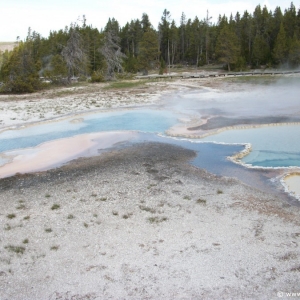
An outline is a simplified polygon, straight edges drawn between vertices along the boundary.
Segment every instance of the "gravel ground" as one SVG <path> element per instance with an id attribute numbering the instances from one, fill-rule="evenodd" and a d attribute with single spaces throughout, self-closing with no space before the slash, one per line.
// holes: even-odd
<path id="1" fill-rule="evenodd" d="M 291 206 L 281 199 L 258 191 L 230 178 L 221 178 L 187 164 L 195 155 L 192 151 L 169 145 L 150 143 L 104 153 L 95 157 L 76 160 L 61 168 L 39 173 L 11 177 L 0 180 L 0 299 L 187 299 L 278 299 L 277 292 L 283 292 L 283 300 L 287 292 L 299 292 L 300 252 L 299 248 L 300 236 L 299 208 Z"/>
<path id="2" fill-rule="evenodd" d="M 12 126 L 19 126 L 47 120 L 65 117 L 72 115 L 98 111 L 109 110 L 116 108 L 129 108 L 133 106 L 146 106 L 154 104 L 165 93 L 169 93 L 177 88 L 176 84 L 173 86 L 164 82 L 148 82 L 143 80 L 142 82 L 137 81 L 137 86 L 130 88 L 123 88 L 119 89 L 109 88 L 110 85 L 106 83 L 93 84 L 89 83 L 83 85 L 45 90 L 31 94 L 11 95 L 0 94 L 0 129 L 6 129 Z"/>

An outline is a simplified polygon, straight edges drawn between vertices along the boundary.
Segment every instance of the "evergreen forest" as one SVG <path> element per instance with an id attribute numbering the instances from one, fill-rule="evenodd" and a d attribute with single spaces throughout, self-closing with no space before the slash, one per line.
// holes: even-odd
<path id="1" fill-rule="evenodd" d="M 192 66 L 198 67 L 215 64 L 222 64 L 225 70 L 232 70 L 239 71 L 251 68 L 298 68 L 300 64 L 300 11 L 292 3 L 283 12 L 279 6 L 273 11 L 258 5 L 252 13 L 247 11 L 228 16 L 220 15 L 216 24 L 211 23 L 208 11 L 205 19 L 199 20 L 197 16 L 193 19 L 188 19 L 183 12 L 179 20 L 173 20 L 170 11 L 164 10 L 157 28 L 151 24 L 149 16 L 145 13 L 138 19 L 132 20 L 121 27 L 116 19 L 109 18 L 105 27 L 100 30 L 88 24 L 85 15 L 78 21 L 58 31 L 51 31 L 48 37 L 43 37 L 37 32 L 29 28 L 27 36 L 24 41 L 17 39 L 16 45 L 12 51 L 0 52 L 0 73 L 1 91 L 14 93 L 33 92 L 43 87 L 42 79 L 55 84 L 69 84 L 75 78 L 97 82 L 109 80 L 119 77 L 125 77 L 140 72 L 146 75 L 151 70 L 161 74 L 166 72 L 167 67 Z"/>

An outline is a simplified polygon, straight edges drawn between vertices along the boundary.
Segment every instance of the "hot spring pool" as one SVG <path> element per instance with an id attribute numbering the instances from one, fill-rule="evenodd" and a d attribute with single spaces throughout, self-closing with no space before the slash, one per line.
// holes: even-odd
<path id="1" fill-rule="evenodd" d="M 102 113 L 93 114 L 82 117 L 46 123 L 38 124 L 28 127 L 15 130 L 8 130 L 0 133 L 0 153 L 11 150 L 24 148 L 33 147 L 45 142 L 87 133 L 106 131 L 123 130 L 134 130 L 143 132 L 158 133 L 162 133 L 173 125 L 177 123 L 177 115 L 171 112 L 155 110 L 134 110 L 130 111 L 122 111 Z"/>
<path id="2" fill-rule="evenodd" d="M 242 160 L 243 163 L 255 167 L 270 167 L 274 168 L 283 167 L 283 168 L 290 167 L 300 167 L 300 125 L 281 125 L 279 126 L 268 126 L 256 128 L 230 130 L 214 135 L 203 138 L 202 141 L 212 141 L 222 143 L 234 144 L 241 143 L 250 143 L 252 147 L 252 151 L 246 156 Z"/>

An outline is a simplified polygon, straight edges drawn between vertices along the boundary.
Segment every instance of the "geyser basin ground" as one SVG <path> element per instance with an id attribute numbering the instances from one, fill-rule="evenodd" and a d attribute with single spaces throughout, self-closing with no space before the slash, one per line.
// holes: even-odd
<path id="1" fill-rule="evenodd" d="M 249 296 L 254 299 L 267 296 L 272 299 L 278 290 L 294 290 L 300 285 L 294 270 L 299 266 L 299 211 L 297 207 L 283 206 L 282 199 L 246 186 L 234 179 L 218 177 L 187 164 L 195 156 L 192 151 L 166 144 L 146 143 L 92 157 L 78 160 L 63 167 L 38 174 L 16 176 L 0 180 L 0 222 L 3 226 L 0 243 L 0 264 L 1 270 L 0 297 L 12 299 L 99 298 L 160 298 L 162 294 L 168 299 L 173 299 L 184 293 L 185 297 L 198 298 L 221 299 L 228 291 L 237 298 Z M 21 247 L 23 253 L 15 254 L 16 247 Z M 14 213 L 15 217 L 10 219 L 6 216 Z M 22 243 L 27 238 L 27 244 Z"/>
<path id="2" fill-rule="evenodd" d="M 214 174 L 238 178 L 249 185 L 271 193 L 280 194 L 280 187 L 270 183 L 269 178 L 278 174 L 271 171 L 252 171 L 236 165 L 226 159 L 226 158 L 244 150 L 244 144 L 236 145 L 237 141 L 227 144 L 205 143 L 201 140 L 190 140 L 169 138 L 156 135 L 162 133 L 171 126 L 175 124 L 180 116 L 169 111 L 159 110 L 136 110 L 131 111 L 120 111 L 82 116 L 20 129 L 16 130 L 6 131 L 0 134 L 3 141 L 2 148 L 13 149 L 2 153 L 3 165 L 0 169 L 0 176 L 5 177 L 20 173 L 43 171 L 51 168 L 58 167 L 71 160 L 80 157 L 86 157 L 96 155 L 106 150 L 112 149 L 118 145 L 129 146 L 134 143 L 157 142 L 177 145 L 195 151 L 198 156 L 190 162 L 195 166 L 205 169 Z M 149 134 L 138 131 L 110 131 L 117 128 L 129 129 L 139 128 Z M 20 145 L 26 148 L 15 149 Z M 45 142 L 47 138 L 51 139 Z"/>
<path id="3" fill-rule="evenodd" d="M 44 172 L 14 176 L 0 180 L 0 223 L 2 227 L 0 242 L 0 298 L 9 299 L 86 299 L 118 298 L 159 299 L 162 295 L 167 299 L 186 298 L 195 299 L 199 298 L 216 299 L 229 298 L 274 299 L 280 291 L 297 291 L 299 284 L 297 273 L 299 269 L 300 207 L 288 205 L 278 193 L 263 192 L 232 178 L 213 175 L 188 163 L 196 158 L 195 152 L 176 145 L 153 142 L 144 142 L 115 148 L 96 156 L 78 159 L 58 168 Z M 72 110 L 77 106 L 85 106 L 89 99 L 96 99 L 95 105 L 102 105 L 99 98 L 106 97 L 106 103 L 117 103 L 121 91 L 112 91 L 109 95 L 99 84 L 91 87 L 99 93 L 83 94 L 69 97 L 36 100 L 44 95 L 30 95 L 36 103 L 20 99 L 15 102 L 5 102 L 3 113 L 9 122 L 21 122 L 23 117 L 8 109 L 23 105 L 43 110 L 45 117 L 57 105 L 61 106 L 67 103 L 66 108 Z M 148 95 L 153 91 L 157 102 L 157 94 L 170 89 L 184 89 L 184 93 L 191 91 L 187 85 L 197 89 L 203 85 L 219 88 L 219 92 L 226 93 L 235 89 L 246 90 L 251 87 L 217 81 L 196 80 L 147 83 L 140 98 L 141 89 L 122 91 L 122 97 L 127 94 L 126 103 L 119 101 L 119 105 L 154 99 Z M 258 172 L 229 162 L 224 157 L 222 169 L 228 170 L 231 165 L 245 171 L 245 177 Z M 203 113 L 194 105 L 195 122 Z M 214 152 L 207 148 L 204 152 L 213 157 Z M 77 123 L 81 121 L 81 116 L 73 116 Z M 205 157 L 203 163 L 211 165 Z M 148 139 L 140 136 L 141 141 Z"/>
<path id="4" fill-rule="evenodd" d="M 85 133 L 112 130 L 136 130 L 148 132 L 163 132 L 176 123 L 178 118 L 182 120 L 187 120 L 186 127 L 191 126 L 191 121 L 208 116 L 203 114 L 210 114 L 208 120 L 213 119 L 214 115 L 218 114 L 228 115 L 229 111 L 233 117 L 238 113 L 245 116 L 239 118 L 240 123 L 245 118 L 249 119 L 249 114 L 258 109 L 258 101 L 256 101 L 259 90 L 255 90 L 248 94 L 244 91 L 237 93 L 230 93 L 220 94 L 218 90 L 210 89 L 203 89 L 200 94 L 193 91 L 186 90 L 166 99 L 163 106 L 164 110 L 153 110 L 123 111 L 80 117 L 50 124 L 30 127 L 23 130 L 13 130 L 3 132 L 0 136 L 4 141 L 0 146 L 2 151 L 13 149 L 17 147 L 23 148 L 32 147 L 49 140 L 53 140 L 59 138 L 64 138 Z M 284 149 L 280 153 L 273 150 L 278 146 L 273 147 L 272 149 L 268 149 L 268 160 L 264 160 L 265 149 L 261 151 L 254 147 L 251 153 L 245 159 L 251 159 L 255 156 L 257 164 L 269 162 L 269 166 L 276 167 L 283 161 L 285 156 L 285 166 L 289 166 L 298 160 L 298 153 Z M 275 112 L 279 107 L 277 101 L 269 101 L 268 99 L 273 95 L 278 94 L 278 91 L 264 88 L 264 92 L 260 97 L 260 104 L 259 116 L 263 119 L 263 110 L 261 104 L 262 99 L 266 107 L 268 112 Z M 288 98 L 290 109 L 294 110 L 295 102 L 293 97 Z M 6 162 L 15 152 L 9 154 L 1 157 L 2 164 Z M 244 140 L 243 143 L 248 143 L 256 134 L 254 133 Z M 228 142 L 224 136 L 217 141 L 222 142 Z M 240 143 L 237 139 L 233 138 L 229 143 Z M 247 104 L 247 110 L 242 109 L 242 103 Z M 270 161 L 270 153 L 272 152 L 273 159 Z M 67 161 L 65 157 L 61 162 Z M 261 141 L 261 136 L 256 139 Z M 296 139 L 290 138 L 289 142 Z M 213 141 L 217 140 L 213 138 L 209 139 Z M 77 151 L 78 155 L 83 151 Z M 55 166 L 53 160 L 51 166 Z M 11 174 L 15 170 L 11 168 Z M 282 137 L 288 136 L 283 133 Z M 282 87 L 279 90 L 282 94 Z M 269 142 L 272 146 L 273 141 Z M 69 157 L 75 158 L 75 155 Z M 7 164 L 6 168 L 10 169 Z M 279 154 L 279 158 L 275 153 Z"/>
<path id="5" fill-rule="evenodd" d="M 204 88 L 199 92 L 183 88 L 180 92 L 165 97 L 160 104 L 160 109 L 132 109 L 82 115 L 60 121 L 47 123 L 16 130 L 6 130 L 0 134 L 0 150 L 2 154 L 0 158 L 0 164 L 6 164 L 2 174 L 14 174 L 18 169 L 16 164 L 21 158 L 32 156 L 31 150 L 17 151 L 7 151 L 18 148 L 33 147 L 52 140 L 68 138 L 77 135 L 108 131 L 125 130 L 135 130 L 142 132 L 162 133 L 166 131 L 172 135 L 181 135 L 191 137 L 197 137 L 199 133 L 207 135 L 224 128 L 245 123 L 249 126 L 253 126 L 257 123 L 264 126 L 264 122 L 275 121 L 280 122 L 297 121 L 297 108 L 298 103 L 295 94 L 297 87 L 293 86 L 282 85 L 267 87 L 257 87 L 249 92 L 245 90 L 222 93 L 218 89 Z M 207 137 L 201 140 L 232 144 L 241 143 L 251 143 L 252 151 L 242 159 L 246 165 L 272 168 L 298 166 L 300 163 L 298 131 L 298 126 L 264 127 L 257 129 L 233 130 Z M 55 162 L 54 156 L 59 157 L 60 154 L 46 154 L 48 162 L 44 161 L 43 166 L 39 163 L 33 165 L 28 159 L 26 170 L 44 170 L 48 167 L 58 166 L 67 161 L 67 157 L 71 159 L 81 156 L 83 152 L 87 155 L 97 154 L 95 141 L 90 140 L 89 144 L 94 145 L 94 150 L 88 150 L 80 145 L 73 154 L 68 150 Z M 284 94 L 288 96 L 283 104 L 277 99 Z M 230 176 L 230 172 L 218 172 L 215 167 L 215 174 Z M 41 149 L 45 150 L 47 146 L 43 145 L 39 152 L 39 158 L 42 154 Z M 155 140 L 154 136 L 148 137 L 147 141 Z M 198 146 L 197 152 L 202 154 L 200 148 L 205 146 Z M 14 167 L 7 162 L 14 160 Z M 130 138 L 125 135 L 123 142 Z M 218 159 L 216 155 L 216 162 L 211 165 L 217 164 Z M 235 154 L 235 150 L 227 155 Z M 49 149 L 56 149 L 52 145 Z M 239 177 L 240 171 L 235 175 Z M 231 169 L 227 166 L 224 170 Z M 246 182 L 244 177 L 240 176 Z"/>

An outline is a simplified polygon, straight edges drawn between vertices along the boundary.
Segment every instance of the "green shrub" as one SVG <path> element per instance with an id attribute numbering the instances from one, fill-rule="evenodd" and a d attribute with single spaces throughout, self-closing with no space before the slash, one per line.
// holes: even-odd
<path id="1" fill-rule="evenodd" d="M 17 246 L 9 245 L 4 247 L 6 248 L 4 249 L 8 249 L 6 250 L 13 252 L 17 254 L 23 254 L 25 252 L 25 248 L 21 246 Z"/>
<path id="2" fill-rule="evenodd" d="M 164 216 L 162 217 L 154 216 L 156 217 L 149 217 L 147 220 L 151 223 L 160 223 L 168 220 L 168 218 Z"/>
<path id="3" fill-rule="evenodd" d="M 13 212 L 12 214 L 8 214 L 7 217 L 7 218 L 12 219 L 16 217 L 16 216 Z"/>
<path id="4" fill-rule="evenodd" d="M 52 205 L 51 210 L 55 210 L 60 208 L 60 205 L 58 204 L 53 204 L 53 207 Z"/>
<path id="5" fill-rule="evenodd" d="M 206 200 L 204 199 L 199 198 L 196 202 L 198 204 L 206 205 Z"/>
<path id="6" fill-rule="evenodd" d="M 102 72 L 100 71 L 94 71 L 91 76 L 91 82 L 94 83 L 104 82 L 105 80 L 105 78 Z"/>

